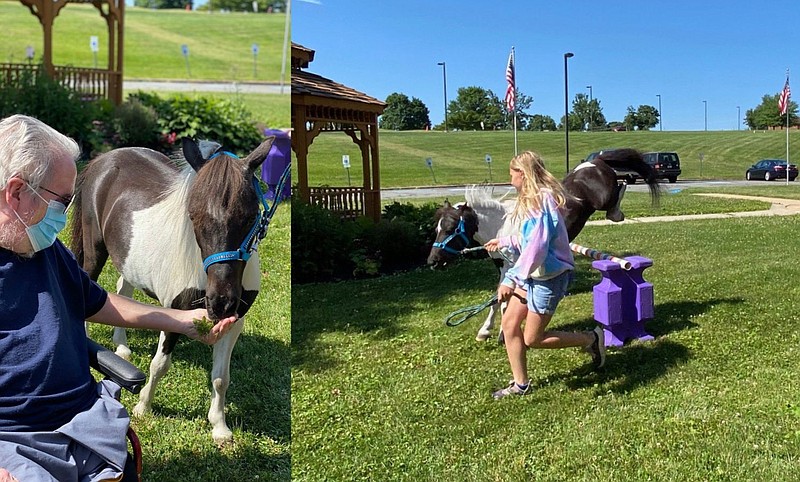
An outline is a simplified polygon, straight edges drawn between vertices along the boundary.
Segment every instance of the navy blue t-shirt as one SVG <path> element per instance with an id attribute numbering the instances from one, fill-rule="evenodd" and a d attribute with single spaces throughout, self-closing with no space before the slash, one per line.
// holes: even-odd
<path id="1" fill-rule="evenodd" d="M 107 301 L 107 293 L 80 268 L 73 255 L 59 240 L 54 245 L 37 253 L 30 259 L 21 257 L 10 251 L 0 248 L 0 431 L 53 431 L 72 419 L 76 414 L 89 408 L 97 398 L 95 384 L 89 370 L 84 320 L 98 312 Z"/>

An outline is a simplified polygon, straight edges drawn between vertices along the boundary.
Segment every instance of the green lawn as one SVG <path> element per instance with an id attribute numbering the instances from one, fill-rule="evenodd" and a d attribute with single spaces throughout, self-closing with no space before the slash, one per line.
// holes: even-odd
<path id="1" fill-rule="evenodd" d="M 401 132 L 381 130 L 379 136 L 381 188 L 479 183 L 487 181 L 508 183 L 508 162 L 513 156 L 513 133 L 509 131 L 497 132 L 429 132 L 421 131 Z M 744 171 L 759 159 L 770 157 L 785 158 L 786 132 L 717 131 L 711 132 L 636 132 L 570 132 L 570 167 L 574 168 L 590 152 L 609 147 L 631 147 L 644 151 L 676 151 L 681 159 L 683 173 L 679 179 L 744 179 Z M 350 177 L 358 185 L 363 174 L 359 150 L 349 137 L 341 133 L 321 133 L 309 148 L 309 185 L 347 186 L 347 173 L 342 166 L 342 155 L 348 154 L 351 160 Z M 542 155 L 549 170 L 560 179 L 565 175 L 564 132 L 518 132 L 519 151 L 534 150 Z M 790 131 L 790 147 L 800 144 L 800 131 Z M 491 176 L 485 158 L 487 153 L 492 156 Z M 429 156 L 433 162 L 433 174 L 425 163 Z"/>
<path id="2" fill-rule="evenodd" d="M 610 351 L 607 367 L 597 374 L 591 371 L 588 357 L 575 349 L 530 352 L 529 367 L 535 389 L 531 397 L 495 402 L 490 392 L 504 385 L 510 376 L 504 349 L 493 342 L 479 343 L 473 339 L 482 318 L 473 318 L 457 328 L 447 328 L 442 321 L 451 311 L 488 300 L 497 285 L 497 271 L 485 260 L 464 261 L 444 271 L 421 270 L 373 280 L 294 286 L 292 316 L 292 480 L 522 480 L 792 481 L 800 468 L 800 398 L 793 382 L 800 374 L 796 300 L 800 292 L 793 256 L 800 248 L 800 216 L 586 227 L 575 241 L 618 255 L 644 255 L 655 262 L 643 275 L 655 286 L 655 318 L 645 326 L 656 339 Z M 592 286 L 600 280 L 587 259 L 578 257 L 575 283 L 552 322 L 553 326 L 571 330 L 592 328 Z"/>
<path id="3" fill-rule="evenodd" d="M 290 359 L 290 259 L 289 255 L 291 210 L 288 202 L 278 208 L 266 238 L 259 247 L 262 274 L 261 292 L 245 319 L 245 328 L 233 352 L 231 366 L 231 384 L 228 392 L 226 408 L 227 421 L 234 434 L 234 442 L 220 449 L 211 440 L 211 428 L 206 418 L 210 402 L 211 347 L 183 339 L 175 351 L 171 368 L 157 389 L 152 414 L 133 420 L 132 424 L 142 442 L 144 458 L 144 480 L 163 481 L 204 480 L 291 480 Z M 156 351 L 158 332 L 129 332 L 129 342 L 133 353 L 131 361 L 147 374 L 151 356 Z M 112 349 L 111 327 L 92 325 L 90 331 L 92 338 Z M 108 264 L 99 281 L 106 289 L 114 291 L 117 272 Z M 130 412 L 139 398 L 124 391 L 122 401 Z M 137 291 L 135 296 L 142 301 L 154 302 Z"/>
<path id="4" fill-rule="evenodd" d="M 188 12 L 181 10 L 151 10 L 126 6 L 124 22 L 124 78 L 129 79 L 181 79 L 231 81 L 255 81 L 276 83 L 280 81 L 285 18 L 285 14 L 265 14 Z M 94 57 L 90 47 L 90 36 L 98 36 L 100 49 L 97 55 L 97 64 L 101 69 L 108 64 L 107 27 L 98 10 L 89 4 L 69 4 L 59 14 L 54 23 L 53 34 L 53 62 L 57 65 L 72 65 L 78 67 L 94 67 Z M 35 61 L 41 58 L 43 46 L 43 33 L 37 18 L 19 1 L 0 1 L 0 15 L 3 27 L 0 31 L 0 62 L 25 62 L 25 50 L 28 45 L 35 47 Z M 189 47 L 188 68 L 180 46 L 185 44 Z M 259 52 L 254 62 L 252 47 L 254 43 L 259 45 Z M 287 73 L 290 60 L 287 55 L 286 68 Z"/>

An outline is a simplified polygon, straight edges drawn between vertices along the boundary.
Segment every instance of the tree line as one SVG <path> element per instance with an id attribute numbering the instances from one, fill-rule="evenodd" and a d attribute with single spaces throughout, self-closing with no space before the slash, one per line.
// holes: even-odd
<path id="1" fill-rule="evenodd" d="M 200 10 L 223 10 L 239 12 L 255 12 L 257 13 L 286 12 L 286 0 L 209 0 L 203 5 L 197 8 Z M 195 0 L 134 0 L 134 5 L 137 7 L 155 9 L 193 9 Z"/>
<path id="2" fill-rule="evenodd" d="M 571 131 L 638 130 L 650 130 L 660 122 L 660 112 L 652 105 L 628 106 L 624 119 L 620 121 L 607 121 L 603 113 L 600 100 L 581 93 L 576 94 L 572 102 L 572 109 L 567 116 L 561 116 L 558 125 L 551 116 L 528 113 L 533 103 L 533 98 L 517 90 L 516 94 L 517 130 L 540 131 L 564 130 L 565 126 Z M 490 90 L 475 86 L 458 88 L 456 99 L 447 104 L 446 128 L 454 130 L 509 130 L 514 128 L 513 112 L 508 111 L 503 100 Z M 420 99 L 396 92 L 389 95 L 385 101 L 387 106 L 380 119 L 380 127 L 385 129 L 403 130 L 445 129 L 444 121 L 434 127 L 431 123 L 428 108 Z M 759 130 L 786 125 L 787 114 L 791 125 L 800 127 L 800 119 L 797 115 L 797 104 L 791 101 L 786 115 L 779 115 L 778 100 L 780 94 L 764 96 L 760 105 L 745 112 L 745 122 L 750 128 Z"/>

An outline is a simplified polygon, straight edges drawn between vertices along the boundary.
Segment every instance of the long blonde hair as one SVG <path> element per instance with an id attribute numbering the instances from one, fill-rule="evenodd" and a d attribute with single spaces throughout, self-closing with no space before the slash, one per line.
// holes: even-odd
<path id="1" fill-rule="evenodd" d="M 562 185 L 552 174 L 545 169 L 543 160 L 538 154 L 532 151 L 526 151 L 511 159 L 510 168 L 521 171 L 523 175 L 523 180 L 516 206 L 513 212 L 513 218 L 518 221 L 525 219 L 533 212 L 541 212 L 543 205 L 542 190 L 549 190 L 559 209 L 563 207 L 566 202 L 566 195 Z"/>

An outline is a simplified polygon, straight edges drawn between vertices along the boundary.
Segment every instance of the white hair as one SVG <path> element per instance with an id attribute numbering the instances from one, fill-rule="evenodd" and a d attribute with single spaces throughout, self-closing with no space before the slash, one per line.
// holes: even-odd
<path id="1" fill-rule="evenodd" d="M 21 175 L 34 189 L 47 180 L 52 172 L 52 167 L 56 159 L 68 156 L 76 161 L 80 155 L 80 148 L 74 140 L 60 133 L 46 124 L 32 117 L 17 114 L 7 117 L 0 122 L 0 188 L 5 188 L 9 180 L 16 175 Z"/>

